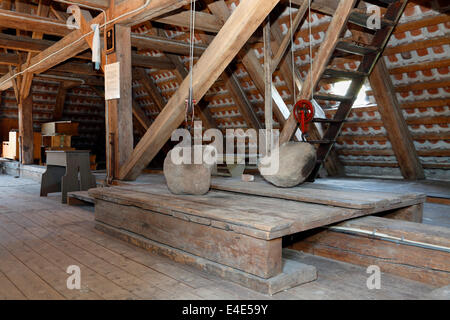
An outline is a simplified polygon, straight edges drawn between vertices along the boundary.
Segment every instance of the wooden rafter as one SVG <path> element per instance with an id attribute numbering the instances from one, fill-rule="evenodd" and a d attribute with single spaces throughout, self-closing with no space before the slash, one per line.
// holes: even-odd
<path id="1" fill-rule="evenodd" d="M 401 111 L 389 73 L 383 59 L 380 59 L 369 77 L 370 82 L 384 126 L 396 157 L 401 171 L 404 178 L 414 180 L 425 178 L 424 172 L 416 151 L 410 131 Z"/>
<path id="2" fill-rule="evenodd" d="M 159 91 L 159 90 L 153 80 L 148 74 L 146 70 L 142 68 L 134 68 L 133 73 L 133 77 L 140 82 L 148 96 L 152 99 L 156 106 L 159 111 L 162 111 L 166 103 L 164 98 Z"/>

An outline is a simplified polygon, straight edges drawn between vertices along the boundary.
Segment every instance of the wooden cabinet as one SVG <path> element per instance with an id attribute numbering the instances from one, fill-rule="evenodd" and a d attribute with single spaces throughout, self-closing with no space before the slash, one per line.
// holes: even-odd
<path id="1" fill-rule="evenodd" d="M 15 130 L 9 132 L 9 141 L 4 141 L 2 147 L 2 157 L 13 160 L 20 160 L 20 155 L 19 132 Z M 34 160 L 40 160 L 41 156 L 41 134 L 37 132 L 34 132 Z"/>
<path id="2" fill-rule="evenodd" d="M 43 136 L 42 139 L 42 145 L 48 147 L 53 150 L 58 149 L 64 149 L 71 148 L 71 136 L 65 135 L 59 135 L 57 136 Z"/>

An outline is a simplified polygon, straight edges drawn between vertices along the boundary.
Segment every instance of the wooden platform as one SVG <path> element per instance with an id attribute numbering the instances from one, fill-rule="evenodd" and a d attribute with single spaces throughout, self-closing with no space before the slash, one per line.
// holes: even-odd
<path id="1" fill-rule="evenodd" d="M 0 174 L 0 261 L 0 299 L 183 299 L 230 299 L 244 301 L 250 299 L 395 299 L 419 299 L 441 289 L 435 286 L 428 285 L 386 273 L 382 270 L 382 285 L 380 290 L 368 290 L 366 286 L 367 277 L 366 268 L 303 253 L 302 263 L 316 266 L 318 274 L 317 280 L 278 293 L 272 296 L 263 295 L 217 276 L 127 243 L 95 229 L 93 208 L 86 206 L 70 206 L 61 204 L 58 194 L 52 194 L 45 198 L 39 197 L 39 184 L 35 181 Z M 68 275 L 66 271 L 68 266 L 75 264 L 80 266 L 82 275 L 81 290 L 68 290 L 65 285 Z M 426 209 L 424 218 L 432 213 Z"/>
<path id="2" fill-rule="evenodd" d="M 162 176 L 154 176 L 151 184 L 142 185 L 138 184 L 106 188 L 91 189 L 88 194 L 96 199 L 95 212 L 95 220 L 102 224 L 118 230 L 123 230 L 221 264 L 264 279 L 273 278 L 282 272 L 282 237 L 353 218 L 377 213 L 388 212 L 392 215 L 395 210 L 415 206 L 420 208 L 425 200 L 425 194 L 382 194 L 355 190 L 343 192 L 332 188 L 320 188 L 308 185 L 290 189 L 278 189 L 263 181 L 247 183 L 223 178 L 214 179 L 213 184 L 214 189 L 222 188 L 230 191 L 212 190 L 204 196 L 174 195 L 167 189 Z M 258 196 L 253 193 L 260 193 L 265 196 Z"/>

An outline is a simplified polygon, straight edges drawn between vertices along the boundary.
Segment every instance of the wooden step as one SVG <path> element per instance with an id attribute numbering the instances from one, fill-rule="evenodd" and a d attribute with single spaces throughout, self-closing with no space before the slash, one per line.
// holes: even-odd
<path id="1" fill-rule="evenodd" d="M 313 118 L 312 122 L 323 123 L 341 123 L 346 121 L 344 120 L 345 121 L 335 119 L 331 119 L 327 118 L 328 119 L 318 118 Z"/>
<path id="2" fill-rule="evenodd" d="M 362 55 L 366 55 L 374 53 L 375 53 L 380 50 L 379 49 L 375 47 L 367 46 L 363 46 L 353 43 L 345 41 L 341 41 L 336 45 L 336 50 L 352 54 Z"/>
<path id="3" fill-rule="evenodd" d="M 354 9 L 350 15 L 349 20 L 352 23 L 365 28 L 372 29 L 367 27 L 367 22 L 371 15 L 365 11 L 360 9 Z M 390 20 L 381 18 L 381 28 L 390 27 L 395 25 L 395 22 Z"/>
<path id="4" fill-rule="evenodd" d="M 313 144 L 331 144 L 337 142 L 334 140 L 309 140 L 306 142 Z"/>
<path id="5" fill-rule="evenodd" d="M 347 70 L 343 70 L 333 69 L 329 68 L 324 71 L 323 76 L 337 78 L 349 78 L 347 79 L 359 78 L 367 76 L 368 75 L 362 72 Z"/>
<path id="6" fill-rule="evenodd" d="M 339 102 L 347 101 L 351 100 L 353 97 L 344 96 L 331 94 L 314 94 L 314 98 L 317 100 L 336 101 L 341 101 Z"/>
<path id="7" fill-rule="evenodd" d="M 382 6 L 386 7 L 392 4 L 393 3 L 397 2 L 399 0 L 367 0 L 364 2 L 367 2 L 378 6 Z"/>

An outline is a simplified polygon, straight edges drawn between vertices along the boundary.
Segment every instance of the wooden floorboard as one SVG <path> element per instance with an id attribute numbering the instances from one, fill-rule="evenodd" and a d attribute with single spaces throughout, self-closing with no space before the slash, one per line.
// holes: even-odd
<path id="1" fill-rule="evenodd" d="M 4 273 L 0 271 L 0 300 L 21 300 L 26 299 L 26 297 L 9 279 Z"/>
<path id="2" fill-rule="evenodd" d="M 39 198 L 39 185 L 31 180 L 19 179 L 0 175 L 0 299 L 232 299 L 236 300 L 255 299 L 416 299 L 424 296 L 437 288 L 383 273 L 382 290 L 368 290 L 365 285 L 367 276 L 364 268 L 309 255 L 310 263 L 318 268 L 319 275 L 318 280 L 271 296 L 266 296 L 200 271 L 146 251 L 95 230 L 93 212 L 91 207 L 73 207 L 60 204 L 60 194 L 55 194 L 45 198 Z M 65 287 L 67 276 L 66 270 L 69 265 L 78 265 L 81 269 L 81 290 L 69 290 Z"/>

